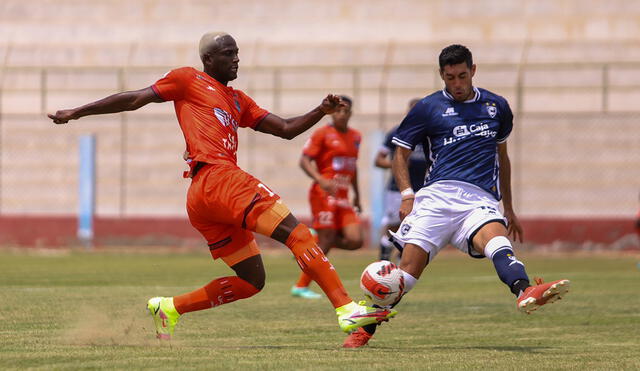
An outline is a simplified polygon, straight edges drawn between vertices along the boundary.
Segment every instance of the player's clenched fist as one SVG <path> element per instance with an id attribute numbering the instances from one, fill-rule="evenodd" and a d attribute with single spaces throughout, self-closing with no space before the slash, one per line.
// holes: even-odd
<path id="1" fill-rule="evenodd" d="M 329 94 L 324 98 L 320 107 L 325 114 L 329 114 L 333 113 L 338 110 L 339 107 L 347 105 L 339 96 L 333 94 Z"/>
<path id="2" fill-rule="evenodd" d="M 68 110 L 61 110 L 57 111 L 54 115 L 48 113 L 48 117 L 53 120 L 54 124 L 66 124 L 68 121 L 73 120 L 78 118 L 75 111 L 70 109 Z"/>

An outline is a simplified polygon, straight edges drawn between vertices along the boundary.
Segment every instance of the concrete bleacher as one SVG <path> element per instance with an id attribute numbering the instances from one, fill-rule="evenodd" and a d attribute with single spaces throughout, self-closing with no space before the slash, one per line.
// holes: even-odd
<path id="1" fill-rule="evenodd" d="M 640 5 L 630 1 L 552 0 L 504 2 L 465 0 L 452 7 L 446 0 L 408 0 L 391 8 L 381 1 L 364 2 L 279 0 L 274 3 L 255 0 L 224 4 L 201 0 L 134 2 L 122 0 L 91 1 L 6 0 L 0 3 L 0 213 L 74 213 L 77 207 L 77 136 L 93 132 L 98 137 L 97 206 L 100 215 L 184 215 L 186 181 L 179 179 L 185 164 L 179 159 L 185 146 L 170 104 L 152 104 L 134 113 L 88 118 L 71 125 L 56 127 L 46 119 L 45 113 L 82 104 L 122 90 L 147 87 L 171 68 L 186 65 L 198 67 L 197 40 L 204 31 L 227 30 L 237 38 L 241 51 L 240 77 L 232 85 L 249 93 L 260 105 L 283 116 L 297 115 L 315 106 L 330 91 L 355 97 L 353 124 L 365 137 L 361 150 L 361 191 L 367 195 L 373 176 L 371 158 L 378 146 L 375 134 L 400 122 L 410 98 L 423 96 L 441 87 L 436 60 L 441 48 L 455 41 L 470 46 L 478 67 L 475 84 L 507 97 L 516 115 L 516 127 L 509 143 L 513 162 L 516 206 L 523 215 L 629 215 L 636 212 L 640 156 L 640 108 L 640 43 L 633 37 L 640 33 Z M 308 133 L 289 142 L 247 130 L 240 130 L 239 164 L 281 194 L 294 211 L 306 216 L 308 180 L 298 168 L 299 153 Z M 364 197 L 365 212 L 370 211 L 373 200 Z"/>

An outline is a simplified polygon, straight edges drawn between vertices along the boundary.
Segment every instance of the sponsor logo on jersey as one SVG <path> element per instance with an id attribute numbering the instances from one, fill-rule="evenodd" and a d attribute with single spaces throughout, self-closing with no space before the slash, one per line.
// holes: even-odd
<path id="1" fill-rule="evenodd" d="M 470 133 L 466 125 L 462 125 L 454 127 L 453 131 L 453 135 L 457 137 L 460 137 L 469 135 Z"/>
<path id="2" fill-rule="evenodd" d="M 221 124 L 226 127 L 230 127 L 235 131 L 237 131 L 239 125 L 238 125 L 237 121 L 233 118 L 231 114 L 220 108 L 216 107 L 213 110 L 216 117 Z"/>
<path id="3" fill-rule="evenodd" d="M 497 131 L 493 130 L 490 130 L 489 124 L 484 123 L 480 122 L 480 123 L 468 125 L 460 125 L 453 128 L 452 132 L 453 136 L 444 139 L 444 145 L 451 144 L 470 136 L 475 136 L 495 138 L 497 135 Z"/>
<path id="4" fill-rule="evenodd" d="M 495 103 L 488 103 L 487 101 L 486 106 L 486 108 L 487 112 L 491 118 L 494 118 L 496 116 L 497 112 L 497 108 Z"/>
<path id="5" fill-rule="evenodd" d="M 442 115 L 442 117 L 457 116 L 458 114 L 453 107 L 448 107 Z"/>
<path id="6" fill-rule="evenodd" d="M 335 156 L 332 160 L 332 169 L 335 171 L 354 171 L 356 168 L 357 159 L 354 157 L 339 156 Z"/>

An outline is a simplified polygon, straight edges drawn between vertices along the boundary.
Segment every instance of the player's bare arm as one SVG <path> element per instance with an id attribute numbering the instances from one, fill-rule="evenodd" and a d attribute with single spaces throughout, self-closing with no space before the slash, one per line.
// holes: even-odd
<path id="1" fill-rule="evenodd" d="M 376 155 L 374 165 L 379 168 L 385 169 L 389 169 L 392 165 L 389 153 L 385 153 L 385 152 L 381 150 Z"/>
<path id="2" fill-rule="evenodd" d="M 103 114 L 115 113 L 136 110 L 145 105 L 153 102 L 157 103 L 164 102 L 161 98 L 157 96 L 151 87 L 148 87 L 143 89 L 118 93 L 80 107 L 58 111 L 54 114 L 48 114 L 48 117 L 52 119 L 55 124 L 65 124 L 69 121 L 78 119 L 85 116 Z"/>
<path id="3" fill-rule="evenodd" d="M 334 112 L 342 105 L 344 105 L 339 96 L 330 94 L 325 97 L 320 105 L 304 115 L 288 119 L 284 119 L 276 115 L 269 113 L 258 125 L 256 130 L 290 140 L 309 129 L 319 121 L 323 117 Z"/>
<path id="4" fill-rule="evenodd" d="M 392 162 L 392 172 L 395 178 L 398 189 L 402 190 L 411 189 L 410 178 L 408 168 L 408 163 L 412 150 L 399 146 L 396 147 Z M 399 212 L 400 220 L 403 220 L 412 210 L 414 198 L 408 197 L 403 197 Z"/>
<path id="5" fill-rule="evenodd" d="M 515 240 L 523 242 L 523 229 L 513 209 L 511 187 L 511 167 L 507 149 L 507 143 L 505 142 L 497 145 L 499 158 L 500 182 L 500 189 L 502 196 L 502 200 L 504 211 L 504 215 L 508 223 L 508 234 Z"/>
<path id="6" fill-rule="evenodd" d="M 300 159 L 299 165 L 304 172 L 312 179 L 319 184 L 322 189 L 326 192 L 331 195 L 335 195 L 337 191 L 337 186 L 336 182 L 332 179 L 328 179 L 323 177 L 317 169 L 312 158 L 308 156 L 303 154 Z"/>

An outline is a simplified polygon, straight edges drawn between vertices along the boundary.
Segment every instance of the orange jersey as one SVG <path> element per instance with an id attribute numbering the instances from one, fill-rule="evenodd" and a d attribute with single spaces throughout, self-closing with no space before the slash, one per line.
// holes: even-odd
<path id="1" fill-rule="evenodd" d="M 212 163 L 223 161 L 237 164 L 237 156 L 238 140 L 237 131 L 238 127 L 249 127 L 254 129 L 261 120 L 267 115 L 268 111 L 261 108 L 249 97 L 241 91 L 225 86 L 205 73 L 190 67 L 185 67 L 172 70 L 154 84 L 152 88 L 159 97 L 166 101 L 174 101 L 175 112 L 185 139 L 190 156 L 193 161 Z"/>
<path id="2" fill-rule="evenodd" d="M 332 125 L 327 125 L 314 131 L 310 139 L 306 142 L 302 153 L 315 161 L 318 170 L 323 177 L 336 180 L 338 185 L 338 190 L 336 196 L 339 199 L 347 199 L 352 180 L 356 174 L 356 165 L 361 138 L 360 133 L 354 129 L 348 128 L 346 132 L 340 132 Z M 312 186 L 312 193 L 316 187 L 317 191 L 321 189 L 315 181 Z"/>

